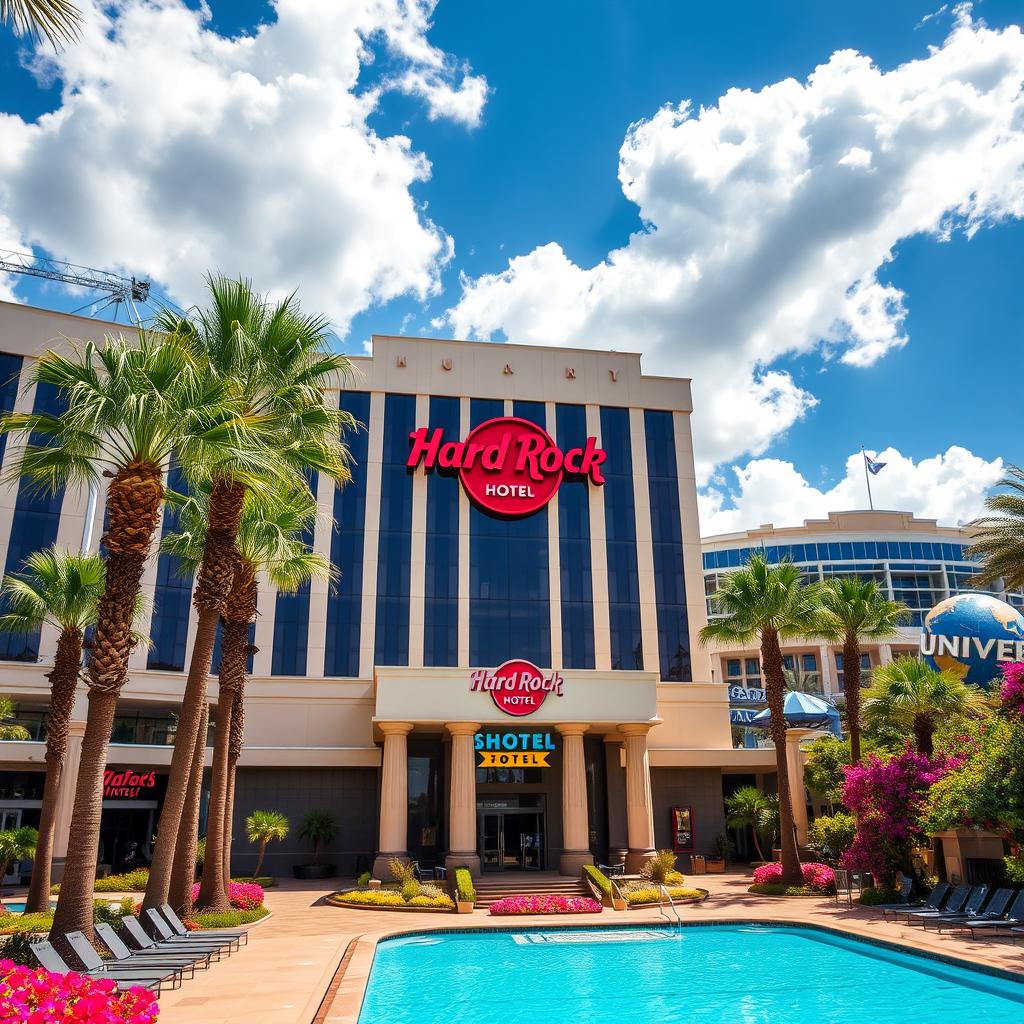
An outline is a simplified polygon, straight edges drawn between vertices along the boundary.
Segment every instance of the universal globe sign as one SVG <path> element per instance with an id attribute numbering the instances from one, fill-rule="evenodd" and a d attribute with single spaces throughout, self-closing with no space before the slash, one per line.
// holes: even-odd
<path id="1" fill-rule="evenodd" d="M 920 654 L 931 668 L 953 675 L 967 683 L 987 688 L 1000 673 L 1005 663 L 1024 660 L 1024 615 L 1005 602 L 985 594 L 963 594 L 944 600 L 931 609 L 925 617 L 920 643 Z"/>

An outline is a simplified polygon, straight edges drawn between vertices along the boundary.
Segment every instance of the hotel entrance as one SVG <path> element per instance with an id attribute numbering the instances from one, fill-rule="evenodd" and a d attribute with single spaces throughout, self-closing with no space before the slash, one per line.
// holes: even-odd
<path id="1" fill-rule="evenodd" d="M 541 870 L 545 869 L 545 815 L 543 809 L 519 808 L 516 799 L 484 798 L 478 802 L 478 847 L 482 870 L 486 872 Z"/>

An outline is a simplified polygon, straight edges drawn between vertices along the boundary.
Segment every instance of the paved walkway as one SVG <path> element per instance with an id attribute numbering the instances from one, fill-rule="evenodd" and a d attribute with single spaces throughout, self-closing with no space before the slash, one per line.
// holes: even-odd
<path id="1" fill-rule="evenodd" d="M 509 918 L 491 918 L 484 910 L 463 916 L 340 909 L 319 902 L 336 884 L 286 882 L 266 893 L 271 916 L 252 928 L 249 944 L 236 954 L 161 997 L 161 1024 L 310 1024 L 315 1018 L 324 1024 L 355 1024 L 376 941 L 389 933 L 434 928 L 506 926 Z M 837 906 L 831 898 L 784 899 L 752 896 L 746 892 L 751 877 L 735 874 L 691 879 L 711 891 L 711 898 L 701 905 L 679 908 L 685 920 L 749 920 L 816 923 L 854 934 L 888 941 L 1024 973 L 1024 945 L 970 939 L 881 921 L 881 915 L 866 909 Z M 605 911 L 602 915 L 574 921 L 566 917 L 518 917 L 524 925 L 540 925 L 650 923 L 659 920 L 656 910 L 617 912 Z M 350 942 L 352 957 L 329 999 L 324 1000 Z"/>

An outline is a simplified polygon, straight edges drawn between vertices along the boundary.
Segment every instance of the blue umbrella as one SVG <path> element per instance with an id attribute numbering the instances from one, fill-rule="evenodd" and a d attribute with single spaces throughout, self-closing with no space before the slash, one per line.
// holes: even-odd
<path id="1" fill-rule="evenodd" d="M 784 698 L 784 716 L 787 728 L 803 728 L 828 730 L 838 737 L 842 737 L 839 713 L 832 703 L 810 694 L 798 691 L 787 691 Z M 753 716 L 747 724 L 752 727 L 767 729 L 771 727 L 771 711 L 766 709 Z"/>

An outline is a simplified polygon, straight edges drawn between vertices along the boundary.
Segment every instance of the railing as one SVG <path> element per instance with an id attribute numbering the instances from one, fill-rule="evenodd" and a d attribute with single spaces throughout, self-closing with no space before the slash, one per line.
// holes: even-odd
<path id="1" fill-rule="evenodd" d="M 664 909 L 664 901 L 666 900 L 671 908 L 677 924 L 681 927 L 682 923 L 678 910 L 665 884 L 661 882 L 658 886 L 659 896 L 659 915 L 662 916 L 671 924 L 672 920 Z"/>

